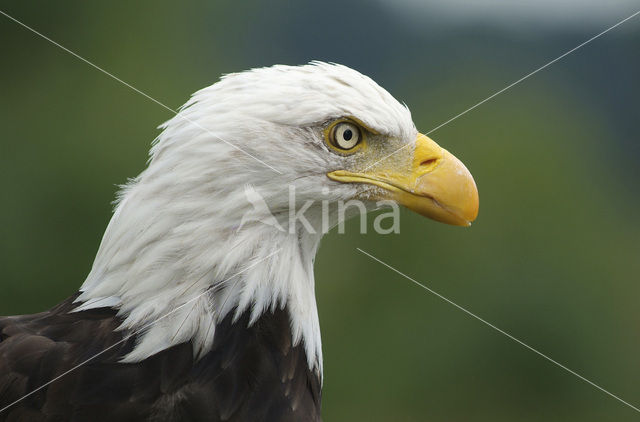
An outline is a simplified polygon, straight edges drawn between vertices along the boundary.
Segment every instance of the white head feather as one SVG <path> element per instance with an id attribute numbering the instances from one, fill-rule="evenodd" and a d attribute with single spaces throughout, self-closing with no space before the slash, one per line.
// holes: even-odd
<path id="1" fill-rule="evenodd" d="M 195 93 L 177 115 L 160 127 L 164 130 L 152 145 L 148 167 L 121 190 L 114 214 L 105 233 L 91 271 L 81 288 L 80 309 L 110 306 L 118 309 L 123 321 L 121 329 L 134 331 L 146 327 L 137 345 L 124 361 L 139 361 L 176 344 L 191 340 L 197 357 L 211 348 L 217 323 L 235 308 L 236 316 L 251 308 L 252 323 L 266 310 L 286 306 L 290 314 L 294 344 L 303 341 L 310 366 L 321 372 L 322 360 L 320 333 L 314 288 L 313 261 L 322 233 L 296 229 L 292 233 L 243 217 L 256 209 L 247 198 L 245 186 L 249 185 L 266 201 L 275 218 L 289 213 L 289 187 L 294 186 L 298 205 L 310 199 L 349 200 L 363 187 L 333 182 L 325 175 L 358 158 L 336 155 L 323 143 L 321 125 L 336 118 L 351 116 L 378 132 L 404 143 L 415 140 L 416 132 L 408 110 L 368 77 L 342 65 L 314 62 L 303 66 L 276 66 L 227 75 L 218 82 Z M 312 209 L 305 216 L 318 228 L 319 211 Z M 273 169 L 251 158 L 258 158 Z"/>

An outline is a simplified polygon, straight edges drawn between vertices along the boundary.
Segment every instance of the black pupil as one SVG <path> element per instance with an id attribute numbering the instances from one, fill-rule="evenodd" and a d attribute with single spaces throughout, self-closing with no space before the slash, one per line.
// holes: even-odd
<path id="1" fill-rule="evenodd" d="M 351 130 L 350 129 L 346 129 L 343 134 L 343 138 L 347 141 L 348 141 L 352 138 L 353 134 Z"/>

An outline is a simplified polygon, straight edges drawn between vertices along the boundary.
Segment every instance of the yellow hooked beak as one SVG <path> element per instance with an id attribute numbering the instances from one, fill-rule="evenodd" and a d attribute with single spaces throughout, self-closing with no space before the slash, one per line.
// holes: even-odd
<path id="1" fill-rule="evenodd" d="M 368 183 L 384 189 L 384 194 L 380 195 L 380 199 L 391 199 L 422 215 L 437 221 L 460 226 L 470 226 L 477 216 L 479 204 L 478 192 L 473 178 L 462 162 L 425 135 L 418 133 L 411 168 L 384 168 L 361 172 L 354 172 L 339 170 L 328 173 L 328 177 L 333 180 L 348 183 Z"/>

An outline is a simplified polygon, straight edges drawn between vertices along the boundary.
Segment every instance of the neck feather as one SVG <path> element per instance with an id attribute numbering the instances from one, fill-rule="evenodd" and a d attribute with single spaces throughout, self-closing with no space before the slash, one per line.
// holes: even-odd
<path id="1" fill-rule="evenodd" d="M 310 367 L 322 373 L 322 358 L 320 332 L 314 289 L 313 262 L 321 235 L 302 232 L 288 233 L 257 221 L 242 224 L 228 216 L 242 215 L 242 210 L 233 210 L 233 204 L 247 204 L 246 199 L 225 197 L 215 206 L 188 199 L 159 195 L 157 183 L 145 183 L 144 173 L 125 190 L 105 233 L 91 271 L 81 288 L 78 310 L 109 306 L 118 309 L 118 316 L 124 319 L 119 329 L 137 333 L 139 340 L 133 351 L 123 358 L 123 362 L 137 362 L 179 343 L 191 341 L 197 358 L 210 351 L 218 323 L 231 313 L 237 318 L 245 311 L 250 311 L 250 326 L 265 312 L 286 307 L 290 315 L 292 336 L 295 346 L 302 341 Z"/>

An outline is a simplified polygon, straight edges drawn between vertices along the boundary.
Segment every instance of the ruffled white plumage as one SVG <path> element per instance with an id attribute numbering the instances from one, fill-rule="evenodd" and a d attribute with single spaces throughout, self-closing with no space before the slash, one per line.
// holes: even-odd
<path id="1" fill-rule="evenodd" d="M 411 140 L 415 138 L 415 129 L 409 111 L 372 80 L 344 66 L 316 62 L 305 66 L 274 66 L 226 76 L 219 82 L 196 93 L 176 116 L 160 127 L 164 129 L 151 148 L 148 168 L 123 188 L 113 216 L 105 233 L 91 271 L 81 289 L 79 310 L 107 306 L 117 308 L 123 321 L 121 329 L 129 331 L 144 330 L 134 350 L 124 358 L 124 362 L 137 362 L 183 341 L 192 341 L 197 357 L 207 352 L 213 343 L 216 324 L 235 308 L 236 316 L 250 308 L 252 322 L 269 309 L 286 306 L 289 312 L 294 343 L 303 342 L 310 366 L 322 373 L 322 352 L 312 263 L 323 232 L 310 233 L 305 230 L 283 231 L 254 219 L 243 222 L 242 217 L 255 211 L 242 188 L 249 183 L 266 202 L 272 214 L 278 218 L 289 213 L 289 186 L 295 186 L 297 202 L 326 198 L 333 201 L 352 199 L 359 187 L 329 181 L 325 174 L 357 158 L 339 156 L 330 152 L 316 129 L 324 122 L 344 116 L 357 118 L 369 127 L 394 139 Z M 313 226 L 320 227 L 320 213 L 310 212 Z M 257 157 L 279 172 L 273 171 L 251 157 Z"/>

